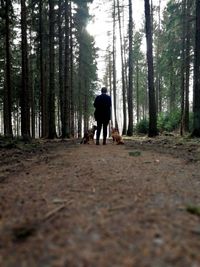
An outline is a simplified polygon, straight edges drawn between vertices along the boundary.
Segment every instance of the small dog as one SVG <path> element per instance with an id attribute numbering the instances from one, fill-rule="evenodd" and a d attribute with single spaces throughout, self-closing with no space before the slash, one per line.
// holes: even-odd
<path id="1" fill-rule="evenodd" d="M 83 137 L 81 141 L 81 144 L 89 144 L 90 139 L 91 140 L 95 141 L 94 140 L 95 131 L 97 130 L 97 126 L 93 125 L 91 129 L 89 129 L 85 132 Z"/>
<path id="2" fill-rule="evenodd" d="M 123 142 L 121 135 L 120 137 L 119 131 L 115 128 L 113 128 L 112 131 L 111 135 L 113 140 L 113 143 L 117 142 L 116 143 L 117 145 L 124 144 L 124 140 Z"/>

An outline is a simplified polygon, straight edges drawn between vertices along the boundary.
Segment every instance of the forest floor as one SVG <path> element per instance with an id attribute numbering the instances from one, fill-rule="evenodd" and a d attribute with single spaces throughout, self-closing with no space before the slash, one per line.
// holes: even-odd
<path id="1" fill-rule="evenodd" d="M 115 145 L 109 140 L 107 146 L 82 145 L 76 140 L 41 141 L 34 144 L 21 147 L 18 145 L 13 147 L 0 149 L 0 266 L 5 267 L 175 267 L 200 267 L 200 140 L 189 140 L 166 136 L 152 139 L 146 137 L 134 138 L 130 140 L 125 140 L 125 145 Z"/>

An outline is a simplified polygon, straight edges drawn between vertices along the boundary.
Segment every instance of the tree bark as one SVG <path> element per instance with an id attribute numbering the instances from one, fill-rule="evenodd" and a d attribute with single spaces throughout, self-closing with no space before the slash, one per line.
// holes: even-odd
<path id="1" fill-rule="evenodd" d="M 162 112 L 162 101 L 161 86 L 161 82 L 160 65 L 160 61 L 161 53 L 160 48 L 161 28 L 161 0 L 159 0 L 158 13 L 158 32 L 157 41 L 156 58 L 156 62 L 157 66 L 156 71 L 156 100 L 157 112 Z"/>
<path id="2" fill-rule="evenodd" d="M 187 0 L 187 4 L 186 19 L 186 71 L 185 94 L 185 98 L 184 117 L 184 130 L 185 132 L 189 132 L 189 92 L 190 74 L 190 44 L 191 40 L 190 27 L 190 7 L 191 9 L 190 1 Z"/>
<path id="3" fill-rule="evenodd" d="M 119 126 L 118 128 L 117 113 L 117 100 L 116 93 L 117 95 L 116 76 L 116 46 L 115 48 L 116 42 L 116 35 L 115 31 L 116 19 L 116 1 L 114 0 L 113 3 L 113 96 L 114 116 L 115 122 L 114 124 L 116 129 L 118 130 Z"/>
<path id="4" fill-rule="evenodd" d="M 69 0 L 65 0 L 65 47 L 64 72 L 64 90 L 63 99 L 64 103 L 63 108 L 64 108 L 63 113 L 64 119 L 62 125 L 62 136 L 63 138 L 70 137 L 70 121 L 69 123 L 70 117 L 70 100 L 69 81 L 69 69 L 70 59 L 69 36 Z"/>
<path id="5" fill-rule="evenodd" d="M 64 81 L 63 83 L 64 77 L 64 72 L 63 68 L 64 64 L 63 59 L 63 39 L 62 20 L 62 0 L 59 0 L 58 5 L 58 27 L 59 45 L 59 98 L 60 110 L 61 128 L 61 136 L 63 137 L 64 133 L 63 135 L 64 117 L 65 119 L 64 112 Z"/>
<path id="6" fill-rule="evenodd" d="M 55 12 L 54 7 L 55 3 L 54 0 L 49 0 L 49 87 L 48 106 L 49 117 L 48 134 L 48 139 L 52 139 L 56 137 L 55 118 L 55 49 L 54 45 L 55 27 Z"/>
<path id="7" fill-rule="evenodd" d="M 8 137 L 12 137 L 13 136 L 12 125 L 12 117 L 11 113 L 12 109 L 12 103 L 11 90 L 12 92 L 11 83 L 11 62 L 10 43 L 10 25 L 9 12 L 10 0 L 6 0 L 5 7 L 5 29 L 6 27 L 5 35 L 5 39 L 6 57 L 5 61 L 6 67 L 5 83 L 4 88 L 4 135 Z"/>
<path id="8" fill-rule="evenodd" d="M 182 56 L 181 61 L 182 59 L 181 66 L 181 119 L 180 134 L 182 137 L 183 133 L 184 123 L 184 119 L 185 95 L 185 44 L 186 26 L 185 20 L 186 18 L 186 0 L 183 0 L 182 5 L 182 52 Z"/>
<path id="9" fill-rule="evenodd" d="M 137 123 L 138 123 L 140 119 L 140 115 L 139 108 L 140 107 L 139 102 L 139 63 L 137 59 L 136 64 L 136 104 L 137 108 L 136 111 Z"/>
<path id="10" fill-rule="evenodd" d="M 127 134 L 128 136 L 132 136 L 133 134 L 133 27 L 132 8 L 132 0 L 129 0 L 129 40 L 129 53 L 128 66 L 129 70 L 128 77 L 128 90 L 127 94 L 128 100 L 128 127 Z"/>
<path id="11" fill-rule="evenodd" d="M 47 137 L 48 133 L 48 127 L 47 129 L 48 124 L 47 105 L 47 90 L 45 82 L 45 69 L 44 50 L 44 30 L 43 23 L 44 25 L 43 16 L 43 0 L 40 0 L 39 5 L 39 49 L 40 53 L 39 57 L 40 67 L 40 99 L 41 119 L 41 137 Z"/>
<path id="12" fill-rule="evenodd" d="M 124 52 L 122 37 L 122 27 L 121 22 L 120 9 L 119 0 L 117 0 L 118 15 L 119 29 L 120 39 L 120 43 L 121 61 L 121 66 L 122 84 L 122 88 L 123 106 L 123 125 L 122 134 L 125 135 L 127 130 L 127 122 L 126 105 L 126 90 L 125 73 L 124 56 L 123 50 Z"/>
<path id="13" fill-rule="evenodd" d="M 196 0 L 196 23 L 195 38 L 195 42 L 194 61 L 194 91 L 193 93 L 194 95 L 193 100 L 194 98 L 193 109 L 194 116 L 193 123 L 193 129 L 192 136 L 195 137 L 200 137 L 200 0 Z"/>
<path id="14" fill-rule="evenodd" d="M 22 43 L 22 87 L 20 100 L 21 102 L 21 130 L 22 138 L 26 140 L 30 138 L 30 100 L 29 85 L 28 72 L 29 74 L 28 67 L 28 56 L 27 35 L 27 23 L 26 4 L 25 0 L 21 0 L 21 23 Z"/>
<path id="15" fill-rule="evenodd" d="M 74 64 L 73 49 L 73 31 L 72 33 L 73 25 L 72 8 L 72 0 L 70 0 L 70 133 L 73 138 L 75 134 L 74 129 L 75 112 L 74 105 L 75 104 L 74 101 Z"/>
<path id="16" fill-rule="evenodd" d="M 153 137 L 157 135 L 158 134 L 157 127 L 157 119 L 156 104 L 155 99 L 154 80 L 154 73 L 153 58 L 153 54 L 152 35 L 151 22 L 150 9 L 149 0 L 145 0 L 145 24 L 146 34 L 147 50 L 147 54 L 148 74 L 148 78 L 149 98 L 149 134 L 148 132 L 149 137 Z"/>

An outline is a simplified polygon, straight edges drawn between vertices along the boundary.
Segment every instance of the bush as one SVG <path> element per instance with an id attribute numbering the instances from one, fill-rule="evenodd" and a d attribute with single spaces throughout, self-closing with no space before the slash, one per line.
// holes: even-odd
<path id="1" fill-rule="evenodd" d="M 162 133 L 162 132 L 166 131 L 167 132 L 172 132 L 176 130 L 180 127 L 181 117 L 181 112 L 178 110 L 175 111 L 170 113 L 166 112 L 163 112 L 158 114 L 157 125 L 158 131 Z M 137 134 L 148 134 L 149 122 L 149 120 L 148 119 L 144 119 L 142 120 L 136 124 L 136 130 Z M 190 113 L 189 116 L 189 125 L 190 131 L 192 130 L 193 118 L 193 113 Z"/>
<path id="2" fill-rule="evenodd" d="M 171 113 L 160 113 L 158 116 L 157 126 L 159 131 L 159 132 L 168 131 L 166 132 L 171 132 L 175 130 L 179 127 L 180 123 L 180 111 L 175 111 Z"/>
<path id="3" fill-rule="evenodd" d="M 146 119 L 142 119 L 144 120 L 139 121 L 136 126 L 136 132 L 139 134 L 147 134 L 148 132 L 149 125 L 149 121 Z"/>

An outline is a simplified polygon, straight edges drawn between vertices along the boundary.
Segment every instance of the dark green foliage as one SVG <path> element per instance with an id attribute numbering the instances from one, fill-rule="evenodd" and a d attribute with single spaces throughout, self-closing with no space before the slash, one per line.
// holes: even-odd
<path id="1" fill-rule="evenodd" d="M 131 151 L 130 153 L 129 151 L 129 156 L 131 156 L 136 157 L 141 155 L 141 152 L 139 151 Z"/>
<path id="2" fill-rule="evenodd" d="M 171 132 L 178 129 L 176 128 L 179 128 L 180 124 L 180 111 L 179 110 L 169 113 L 160 113 L 158 117 L 158 128 L 161 133 L 164 131 Z"/>
<path id="3" fill-rule="evenodd" d="M 200 206 L 190 205 L 189 204 L 186 208 L 186 210 L 190 213 L 195 215 L 200 216 Z"/>
<path id="4" fill-rule="evenodd" d="M 9 149 L 16 148 L 16 144 L 13 140 L 12 138 L 11 138 L 0 136 L 0 148 L 4 148 Z"/>
<path id="5" fill-rule="evenodd" d="M 0 148 L 11 149 L 15 148 L 25 150 L 33 150 L 39 147 L 39 143 L 35 142 L 32 142 L 32 139 L 30 137 L 25 140 L 25 139 L 21 137 L 19 138 L 8 137 L 0 136 Z"/>
<path id="6" fill-rule="evenodd" d="M 168 112 L 163 112 L 158 114 L 158 122 L 157 120 L 158 131 L 161 133 L 166 131 L 167 132 L 172 132 L 177 130 L 180 126 L 180 110 L 176 110 L 176 111 L 170 113 Z M 148 121 L 147 119 L 143 119 L 138 123 L 136 125 L 136 132 L 139 134 L 147 134 L 148 132 Z M 192 119 L 193 115 L 194 114 L 190 113 L 190 131 L 192 128 Z"/>
<path id="7" fill-rule="evenodd" d="M 135 61 L 133 72 L 133 79 L 134 87 L 133 96 L 134 106 L 136 106 L 136 111 L 137 123 L 142 118 L 147 111 L 146 109 L 147 95 L 147 83 L 146 79 L 147 75 L 147 68 L 145 60 L 145 57 L 141 49 L 143 35 L 140 31 L 136 31 L 134 36 L 133 51 L 134 63 Z"/>
<path id="8" fill-rule="evenodd" d="M 162 31 L 160 35 L 161 40 L 160 41 L 160 52 L 159 63 L 157 71 L 162 75 L 162 82 L 165 89 L 163 90 L 162 94 L 163 98 L 165 97 L 167 101 L 169 109 L 169 112 L 173 111 L 177 105 L 180 105 L 180 83 L 181 61 L 180 62 L 181 55 L 181 46 L 182 42 L 181 37 L 181 9 L 180 4 L 175 1 L 170 1 L 167 6 L 164 12 Z"/>
<path id="9" fill-rule="evenodd" d="M 148 133 L 149 121 L 146 119 L 145 119 L 141 120 L 141 121 L 137 123 L 136 128 L 136 132 L 139 134 L 146 134 Z"/>

